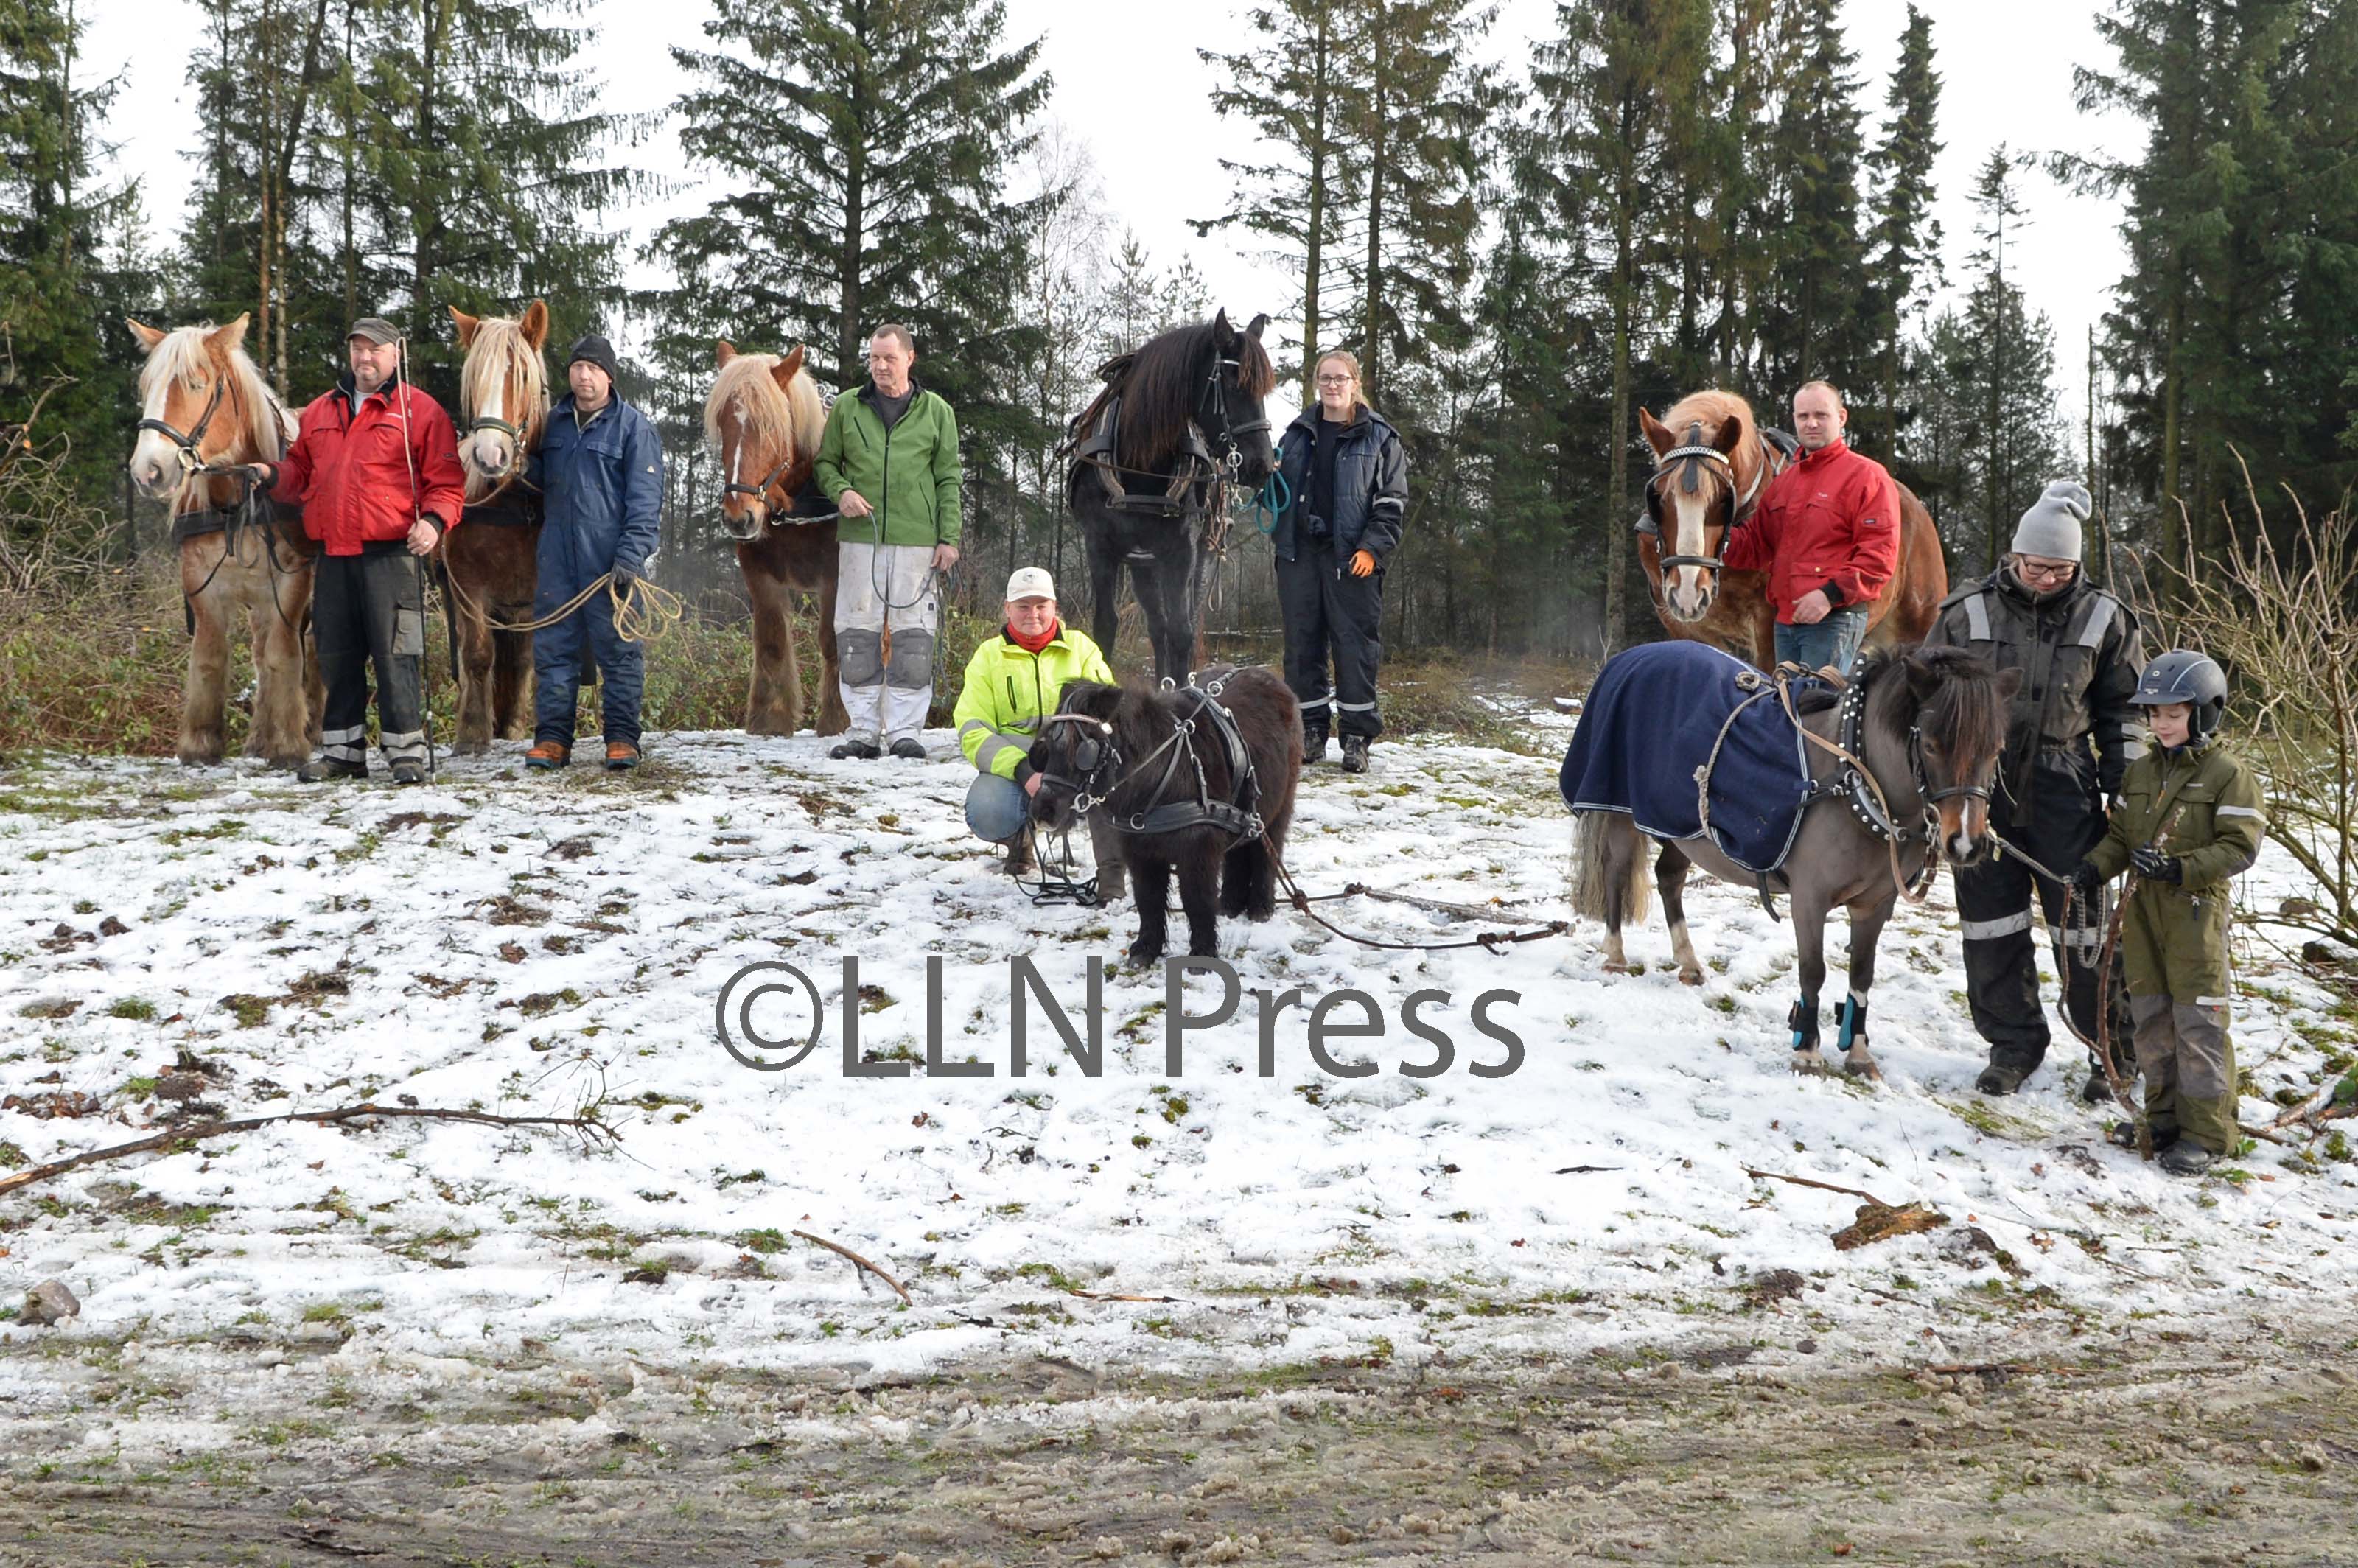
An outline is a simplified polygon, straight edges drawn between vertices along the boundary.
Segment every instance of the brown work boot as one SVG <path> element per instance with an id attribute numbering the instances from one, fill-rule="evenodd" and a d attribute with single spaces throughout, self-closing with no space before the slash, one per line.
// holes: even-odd
<path id="1" fill-rule="evenodd" d="M 569 762 L 569 746 L 555 741 L 537 741 L 525 753 L 525 764 L 528 769 L 540 770 L 553 770 L 566 767 Z"/>
<path id="2" fill-rule="evenodd" d="M 615 741 L 607 745 L 605 765 L 609 771 L 622 771 L 637 767 L 640 761 L 639 747 L 630 743 Z"/>
<path id="3" fill-rule="evenodd" d="M 1008 842 L 1004 858 L 996 869 L 1002 874 L 1011 877 L 1019 877 L 1032 873 L 1034 868 L 1032 836 L 1029 832 L 1020 832 L 1016 838 Z"/>

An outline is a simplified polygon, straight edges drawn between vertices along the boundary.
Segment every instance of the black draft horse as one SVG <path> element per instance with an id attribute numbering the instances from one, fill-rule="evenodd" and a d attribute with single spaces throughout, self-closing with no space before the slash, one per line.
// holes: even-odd
<path id="1" fill-rule="evenodd" d="M 1070 427 L 1074 455 L 1067 477 L 1067 495 L 1087 543 L 1093 598 L 1092 634 L 1110 658 L 1117 631 L 1120 567 L 1130 562 L 1133 588 L 1146 620 L 1157 676 L 1184 685 L 1195 665 L 1200 609 L 1217 538 L 1216 526 L 1226 484 L 1260 488 L 1276 463 L 1264 401 L 1275 389 L 1275 369 L 1260 341 L 1266 314 L 1238 332 L 1222 309 L 1213 320 L 1168 330 L 1100 369 L 1107 386 Z"/>

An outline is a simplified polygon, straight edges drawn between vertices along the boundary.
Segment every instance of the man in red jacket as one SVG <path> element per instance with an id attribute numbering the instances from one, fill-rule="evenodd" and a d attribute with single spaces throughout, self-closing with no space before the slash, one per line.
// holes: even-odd
<path id="1" fill-rule="evenodd" d="M 1812 381 L 1795 393 L 1792 408 L 1794 429 L 1803 455 L 1768 484 L 1751 520 L 1730 533 L 1722 557 L 1729 568 L 1768 571 L 1769 597 L 1776 609 L 1775 651 L 1778 660 L 1847 671 L 1866 631 L 1867 606 L 1895 573 L 1898 557 L 1899 508 L 1897 486 L 1884 466 L 1851 449 L 1844 439 L 1847 408 L 1829 383 Z"/>
<path id="2" fill-rule="evenodd" d="M 463 482 L 452 422 L 438 403 L 400 376 L 400 333 L 387 320 L 371 316 L 355 322 L 347 340 L 351 370 L 335 389 L 315 399 L 300 416 L 298 434 L 279 465 L 256 465 L 270 472 L 275 498 L 302 505 L 305 530 L 323 549 L 315 569 L 313 600 L 318 656 L 326 692 L 321 755 L 297 770 L 305 782 L 366 776 L 367 664 L 374 661 L 381 745 L 396 784 L 423 783 L 427 761 L 423 699 L 424 582 L 419 561 L 462 515 Z"/>

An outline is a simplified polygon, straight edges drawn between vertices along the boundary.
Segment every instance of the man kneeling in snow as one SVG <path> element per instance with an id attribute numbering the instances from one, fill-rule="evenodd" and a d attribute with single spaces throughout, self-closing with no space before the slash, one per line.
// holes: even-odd
<path id="1" fill-rule="evenodd" d="M 1047 570 L 1029 566 L 1013 572 L 1007 585 L 1003 631 L 978 646 L 967 668 L 954 714 L 963 752 L 979 771 L 966 799 L 966 819 L 979 838 L 1007 849 L 1000 870 L 1011 875 L 1024 873 L 1033 865 L 1028 806 L 1043 780 L 1028 762 L 1028 751 L 1044 718 L 1056 711 L 1065 685 L 1078 679 L 1111 684 L 1114 679 L 1100 651 L 1087 634 L 1061 625 L 1053 581 Z M 1102 903 L 1123 893 L 1126 873 L 1102 813 L 1090 821 Z"/>

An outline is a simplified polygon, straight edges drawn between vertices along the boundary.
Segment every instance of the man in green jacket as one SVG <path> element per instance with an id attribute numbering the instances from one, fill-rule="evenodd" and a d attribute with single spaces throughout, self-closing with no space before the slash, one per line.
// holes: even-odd
<path id="1" fill-rule="evenodd" d="M 1027 755 L 1044 718 L 1057 711 L 1065 686 L 1076 679 L 1110 684 L 1115 680 L 1097 644 L 1082 632 L 1061 625 L 1052 577 L 1043 568 L 1029 566 L 1014 572 L 1008 582 L 1002 631 L 978 646 L 967 668 L 954 715 L 962 751 L 979 771 L 967 797 L 966 819 L 979 837 L 1007 849 L 1001 870 L 1013 876 L 1030 870 L 1033 862 L 1028 825 L 1030 801 L 1042 786 L 1042 775 L 1031 767 Z M 1120 896 L 1125 887 L 1124 867 L 1104 811 L 1089 816 L 1101 903 Z"/>
<path id="2" fill-rule="evenodd" d="M 961 470 L 955 416 L 945 400 L 914 383 L 914 341 L 906 326 L 878 327 L 870 342 L 871 383 L 835 399 L 816 462 L 816 482 L 838 508 L 838 583 L 835 616 L 841 692 L 850 728 L 830 756 L 874 759 L 886 745 L 896 757 L 924 758 L 920 737 L 932 699 L 940 583 L 959 556 Z"/>

